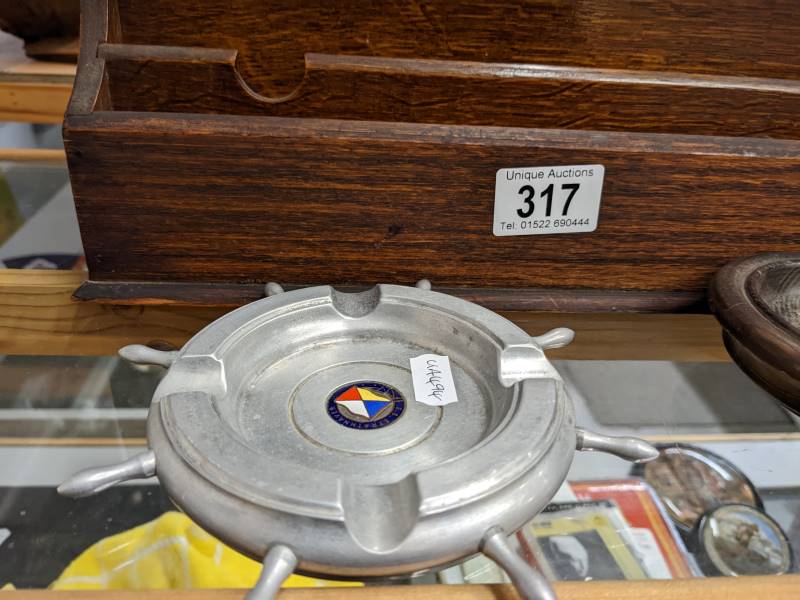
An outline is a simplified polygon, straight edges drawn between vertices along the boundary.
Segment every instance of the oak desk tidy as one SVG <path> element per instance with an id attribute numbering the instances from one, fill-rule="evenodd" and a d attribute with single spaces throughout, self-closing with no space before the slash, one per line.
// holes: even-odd
<path id="1" fill-rule="evenodd" d="M 733 258 L 760 252 L 800 252 L 800 53 L 800 14 L 793 0 L 693 0 L 666 4 L 657 0 L 522 1 L 444 0 L 414 2 L 247 0 L 83 0 L 81 52 L 75 88 L 64 122 L 65 145 L 91 280 L 76 294 L 85 299 L 122 303 L 163 302 L 237 305 L 263 295 L 263 283 L 276 280 L 288 288 L 325 282 L 359 286 L 381 281 L 408 285 L 424 276 L 438 288 L 497 309 L 678 311 L 697 306 L 714 271 Z"/>

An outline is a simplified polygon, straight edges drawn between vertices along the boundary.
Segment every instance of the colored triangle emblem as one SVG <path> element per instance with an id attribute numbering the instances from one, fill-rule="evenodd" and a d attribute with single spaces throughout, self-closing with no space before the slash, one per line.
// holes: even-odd
<path id="1" fill-rule="evenodd" d="M 367 418 L 371 418 L 371 416 L 363 401 L 359 400 L 356 401 L 352 400 L 336 400 L 336 403 L 341 406 L 342 406 L 354 414 Z"/>
<path id="2" fill-rule="evenodd" d="M 371 390 L 367 388 L 362 387 L 358 387 L 357 389 L 361 399 L 367 401 L 380 401 L 385 402 L 388 400 L 383 396 L 381 396 L 375 393 Z"/>
<path id="3" fill-rule="evenodd" d="M 380 401 L 366 400 L 362 402 L 370 418 L 372 418 L 385 408 L 389 401 L 384 399 Z"/>
<path id="4" fill-rule="evenodd" d="M 329 416 L 339 424 L 352 429 L 371 430 L 382 428 L 392 423 L 402 415 L 405 408 L 405 401 L 398 390 L 387 384 L 375 381 L 359 381 L 348 384 L 344 384 L 329 395 L 325 406 Z"/>
<path id="5" fill-rule="evenodd" d="M 337 397 L 335 401 L 348 401 L 346 400 L 358 401 L 362 400 L 359 390 L 356 386 L 352 386 Z"/>

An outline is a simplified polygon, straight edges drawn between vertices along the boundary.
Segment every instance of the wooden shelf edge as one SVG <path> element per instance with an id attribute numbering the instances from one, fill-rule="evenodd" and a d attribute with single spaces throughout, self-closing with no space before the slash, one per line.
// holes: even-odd
<path id="1" fill-rule="evenodd" d="M 556 582 L 554 586 L 559 600 L 697 600 L 750 600 L 757 597 L 764 597 L 773 600 L 796 600 L 800 591 L 800 574 L 783 576 L 634 581 Z M 295 588 L 282 590 L 277 597 L 281 600 L 483 600 L 518 600 L 518 596 L 511 586 L 502 584 L 477 585 L 424 585 L 351 588 Z M 61 591 L 30 590 L 9 592 L 9 600 L 45 600 L 50 597 L 65 600 L 129 600 L 133 598 L 147 598 L 153 600 L 237 600 L 245 597 L 246 590 L 210 590 L 153 590 Z"/>
<path id="2" fill-rule="evenodd" d="M 66 157 L 65 152 L 61 149 L 18 148 L 0 148 L 0 162 L 31 163 L 53 164 L 66 166 Z"/>
<path id="3" fill-rule="evenodd" d="M 72 91 L 72 85 L 68 83 L 32 82 L 26 80 L 20 81 L 4 79 L 0 76 L 0 119 L 7 121 L 39 123 L 61 123 Z"/>
<path id="4" fill-rule="evenodd" d="M 10 58 L 0 58 L 0 81 L 7 81 L 11 80 L 20 82 L 35 83 L 53 82 L 71 86 L 76 73 L 77 66 L 72 63 L 38 60 L 22 56 Z"/>
<path id="5" fill-rule="evenodd" d="M 86 280 L 86 273 L 82 271 L 38 269 L 0 269 L 0 286 L 15 288 L 23 286 L 50 287 L 57 285 L 66 286 L 70 287 L 70 291 L 73 291 Z"/>
<path id="6" fill-rule="evenodd" d="M 143 447 L 147 446 L 147 440 L 144 438 L 101 438 L 79 437 L 62 438 L 54 437 L 50 438 L 34 437 L 0 437 L 0 447 L 16 446 L 35 447 L 39 447 L 43 446 L 52 447 L 107 447 L 111 446 L 128 447 Z"/>
<path id="7" fill-rule="evenodd" d="M 0 353 L 24 355 L 111 355 L 124 345 L 132 343 L 159 343 L 178 348 L 204 326 L 229 311 L 232 307 L 169 305 L 110 305 L 97 302 L 83 302 L 72 299 L 73 291 L 85 281 L 86 273 L 73 271 L 0 270 Z M 547 353 L 551 359 L 600 360 L 673 360 L 685 362 L 726 362 L 730 360 L 722 344 L 719 326 L 713 316 L 705 314 L 584 313 L 514 311 L 502 313 L 533 336 L 552 328 L 566 325 L 577 332 L 576 340 L 568 347 Z"/>
<path id="8" fill-rule="evenodd" d="M 435 286 L 433 290 L 459 297 L 495 310 L 520 310 L 550 312 L 642 312 L 665 313 L 680 311 L 707 312 L 702 294 L 687 292 L 618 290 L 527 288 L 514 289 L 504 288 L 468 288 Z M 264 284 L 208 283 L 194 282 L 125 282 L 87 280 L 75 292 L 76 299 L 107 304 L 134 305 L 178 304 L 190 306 L 217 306 L 236 307 L 264 297 Z M 308 285 L 282 285 L 287 291 Z M 336 285 L 345 292 L 356 287 Z"/>
<path id="9" fill-rule="evenodd" d="M 700 433 L 674 434 L 661 434 L 641 435 L 642 438 L 654 443 L 690 443 L 694 444 L 711 443 L 727 443 L 800 441 L 800 432 L 743 432 L 739 433 L 704 434 Z M 104 437 L 47 437 L 0 437 L 0 447 L 17 446 L 80 447 L 106 447 L 111 446 L 134 447 L 143 447 L 148 445 L 145 437 L 124 437 L 120 438 Z"/>

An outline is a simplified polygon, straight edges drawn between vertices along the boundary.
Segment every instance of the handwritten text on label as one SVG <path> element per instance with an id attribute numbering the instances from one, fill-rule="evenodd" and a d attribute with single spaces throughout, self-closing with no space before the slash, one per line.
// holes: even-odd
<path id="1" fill-rule="evenodd" d="M 431 354 L 425 354 L 410 359 L 411 369 L 415 399 L 419 402 L 432 406 L 441 406 L 458 401 L 452 374 L 449 357 Z"/>

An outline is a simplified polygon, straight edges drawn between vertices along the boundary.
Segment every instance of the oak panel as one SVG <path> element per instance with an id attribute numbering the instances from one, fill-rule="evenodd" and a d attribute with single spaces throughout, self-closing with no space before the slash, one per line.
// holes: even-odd
<path id="1" fill-rule="evenodd" d="M 73 291 L 85 280 L 85 273 L 66 271 L 0 270 L 0 354 L 65 355 L 111 355 L 125 344 L 142 343 L 179 348 L 202 327 L 231 310 L 231 306 L 191 306 L 168 304 L 124 306 L 77 301 L 72 298 Z M 571 326 L 577 333 L 575 341 L 568 347 L 547 352 L 553 359 L 647 359 L 718 362 L 730 360 L 721 342 L 720 330 L 714 318 L 706 314 L 572 313 L 538 313 L 527 310 L 503 313 L 533 336 L 557 326 Z"/>
<path id="2" fill-rule="evenodd" d="M 633 581 L 557 582 L 553 585 L 560 600 L 695 600 L 700 597 L 706 600 L 748 600 L 761 596 L 776 600 L 795 600 L 800 586 L 800 574 L 770 577 L 752 577 Z M 350 588 L 299 588 L 282 590 L 278 596 L 281 600 L 516 600 L 518 596 L 510 585 L 477 585 L 426 585 Z M 20 600 L 129 600 L 133 598 L 142 598 L 154 600 L 238 600 L 245 597 L 246 590 L 161 590 L 143 591 L 139 590 L 77 591 L 25 591 L 9 592 L 9 598 Z"/>

